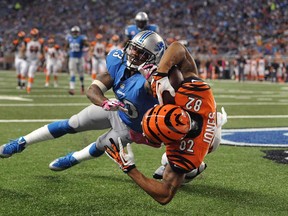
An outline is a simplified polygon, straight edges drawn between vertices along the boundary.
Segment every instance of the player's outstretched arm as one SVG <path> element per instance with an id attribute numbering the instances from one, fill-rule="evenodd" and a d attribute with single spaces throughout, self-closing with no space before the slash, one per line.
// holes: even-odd
<path id="1" fill-rule="evenodd" d="M 177 65 L 177 66 L 182 73 L 185 79 L 187 72 L 189 72 L 188 75 L 189 77 L 191 72 L 197 75 L 198 73 L 197 67 L 195 62 L 193 58 L 187 49 L 184 45 L 177 41 L 175 41 L 170 45 L 164 53 L 163 57 L 162 57 L 158 67 L 158 72 L 164 73 L 168 73 L 168 72 L 173 66 Z"/>
<path id="2" fill-rule="evenodd" d="M 176 173 L 171 169 L 170 165 L 167 165 L 161 182 L 154 179 L 148 178 L 145 176 L 136 168 L 127 173 L 139 187 L 140 187 L 155 200 L 162 205 L 168 204 L 173 198 L 181 184 L 182 184 L 184 178 L 184 174 L 180 174 Z"/>
<path id="3" fill-rule="evenodd" d="M 113 139 L 110 139 L 111 147 L 105 145 L 106 153 L 112 160 L 118 164 L 122 171 L 128 174 L 133 181 L 155 200 L 161 204 L 164 205 L 170 202 L 176 193 L 177 190 L 181 185 L 184 179 L 184 174 L 180 174 L 176 173 L 171 169 L 170 165 L 167 165 L 163 175 L 163 180 L 160 182 L 156 180 L 148 178 L 145 176 L 136 168 L 134 160 L 134 155 L 131 146 L 128 142 L 127 147 L 127 153 L 125 152 L 120 138 L 118 138 L 119 149 L 116 145 Z"/>
<path id="4" fill-rule="evenodd" d="M 96 105 L 101 106 L 105 100 L 108 100 L 108 98 L 104 96 L 104 94 L 107 90 L 111 88 L 113 83 L 112 79 L 109 73 L 107 71 L 106 73 L 100 74 L 98 75 L 96 80 L 94 80 L 87 90 L 86 95 L 91 102 Z"/>

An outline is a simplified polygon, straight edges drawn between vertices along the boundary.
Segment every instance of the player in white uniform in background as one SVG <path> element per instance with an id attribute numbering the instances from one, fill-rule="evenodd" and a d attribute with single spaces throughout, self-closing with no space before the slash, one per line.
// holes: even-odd
<path id="1" fill-rule="evenodd" d="M 27 68 L 27 64 L 25 54 L 25 45 L 26 47 L 25 35 L 26 35 L 24 31 L 20 31 L 17 35 L 18 37 L 17 39 L 13 41 L 13 46 L 12 50 L 15 54 L 15 65 L 17 80 L 17 89 L 21 89 L 25 87 L 26 76 Z M 23 83 L 22 81 L 23 79 Z"/>
<path id="2" fill-rule="evenodd" d="M 28 82 L 26 90 L 27 90 L 27 94 L 31 92 L 32 85 L 34 81 L 35 74 L 40 64 L 40 60 L 44 57 L 43 52 L 43 44 L 40 42 L 39 37 L 39 31 L 37 28 L 33 28 L 30 32 L 31 36 L 31 40 L 27 43 L 26 48 L 26 54 L 25 52 L 27 62 L 28 72 Z"/>
<path id="3" fill-rule="evenodd" d="M 244 74 L 245 80 L 249 79 L 250 78 L 251 66 L 251 60 L 249 56 L 245 56 L 245 61 L 244 70 Z"/>
<path id="4" fill-rule="evenodd" d="M 58 54 L 57 63 L 58 69 L 58 73 L 61 73 L 63 69 L 63 65 L 65 64 L 66 54 L 61 48 L 58 44 L 55 44 L 55 49 L 57 50 Z"/>
<path id="5" fill-rule="evenodd" d="M 59 56 L 59 52 L 55 47 L 55 41 L 53 38 L 49 38 L 51 39 L 48 39 L 48 46 L 46 50 L 45 49 L 46 67 L 46 72 L 45 87 L 49 87 L 51 73 L 53 75 L 54 79 L 54 87 L 58 87 L 58 76 L 59 66 L 58 59 L 60 58 Z"/>
<path id="6" fill-rule="evenodd" d="M 84 50 L 83 50 L 85 46 L 89 47 L 89 44 L 86 36 L 80 34 L 80 28 L 77 26 L 75 26 L 71 28 L 71 35 L 68 35 L 66 39 L 67 43 L 66 42 L 65 48 L 66 52 L 69 48 L 69 54 L 68 69 L 69 67 L 70 80 L 69 85 L 70 89 L 68 93 L 71 95 L 75 94 L 76 73 L 78 73 L 81 84 L 81 93 L 83 94 L 85 93 L 84 88 L 84 59 L 83 54 Z"/>
<path id="7" fill-rule="evenodd" d="M 95 35 L 96 40 L 95 43 L 92 45 L 90 50 L 92 58 L 92 72 L 91 76 L 92 80 L 95 80 L 98 74 L 101 74 L 105 72 L 106 70 L 106 44 L 103 40 L 103 35 L 99 33 Z"/>
<path id="8" fill-rule="evenodd" d="M 264 81 L 265 73 L 265 60 L 262 54 L 261 54 L 260 58 L 258 60 L 258 65 L 257 69 L 258 73 L 258 80 L 260 81 Z"/>
<path id="9" fill-rule="evenodd" d="M 253 81 L 257 80 L 257 62 L 256 57 L 253 56 L 251 60 L 251 80 L 255 80 Z"/>

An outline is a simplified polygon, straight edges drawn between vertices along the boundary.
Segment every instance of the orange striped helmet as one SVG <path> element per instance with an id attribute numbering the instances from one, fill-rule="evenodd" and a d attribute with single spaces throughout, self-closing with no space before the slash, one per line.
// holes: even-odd
<path id="1" fill-rule="evenodd" d="M 114 41 L 118 41 L 119 40 L 119 36 L 116 34 L 115 33 L 112 37 L 113 42 Z"/>
<path id="2" fill-rule="evenodd" d="M 31 35 L 33 36 L 37 36 L 39 34 L 39 30 L 37 28 L 33 28 L 30 32 Z"/>
<path id="3" fill-rule="evenodd" d="M 189 114 L 180 107 L 175 105 L 169 104 L 164 105 L 157 105 L 147 111 L 143 117 L 142 122 L 143 135 L 147 138 L 149 142 L 153 144 L 153 143 L 157 144 L 162 143 L 169 143 L 183 139 L 189 131 L 191 127 L 191 122 Z"/>
<path id="4" fill-rule="evenodd" d="M 48 44 L 54 44 L 55 42 L 54 38 L 49 38 L 48 40 Z"/>
<path id="5" fill-rule="evenodd" d="M 98 34 L 97 33 L 95 37 L 97 38 L 95 39 L 102 39 L 103 37 L 103 35 L 99 33 Z"/>
<path id="6" fill-rule="evenodd" d="M 19 38 L 24 38 L 26 34 L 25 33 L 24 31 L 19 31 L 21 32 L 17 32 L 19 33 L 17 34 Z"/>

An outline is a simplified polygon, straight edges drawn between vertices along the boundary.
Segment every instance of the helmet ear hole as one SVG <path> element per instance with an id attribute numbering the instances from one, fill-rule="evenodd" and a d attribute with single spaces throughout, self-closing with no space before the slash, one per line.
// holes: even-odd
<path id="1" fill-rule="evenodd" d="M 147 111 L 143 117 L 142 122 L 142 126 L 143 132 L 146 138 L 152 143 L 160 144 L 161 143 L 169 143 L 183 139 L 189 131 L 191 127 L 191 121 L 188 113 L 178 106 L 170 104 L 164 105 L 157 105 Z"/>

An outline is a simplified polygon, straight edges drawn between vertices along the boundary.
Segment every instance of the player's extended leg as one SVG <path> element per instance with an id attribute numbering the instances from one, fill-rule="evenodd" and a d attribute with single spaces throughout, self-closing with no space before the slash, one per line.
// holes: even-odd
<path id="1" fill-rule="evenodd" d="M 22 60 L 20 72 L 21 74 L 21 89 L 24 89 L 26 85 L 26 79 L 28 71 L 28 66 L 27 62 L 28 61 Z"/>
<path id="2" fill-rule="evenodd" d="M 74 95 L 75 93 L 75 85 L 76 79 L 75 74 L 77 70 L 78 59 L 76 58 L 74 58 L 70 57 L 69 60 L 68 65 L 70 77 L 69 86 L 69 90 L 68 92 L 70 95 Z"/>
<path id="3" fill-rule="evenodd" d="M 37 67 L 37 62 L 33 61 L 31 62 L 30 63 L 28 73 L 28 81 L 26 90 L 29 95 L 31 92 L 32 86 L 34 82 L 35 72 L 36 74 L 37 69 L 38 65 Z"/>
<path id="4" fill-rule="evenodd" d="M 84 131 L 93 130 L 99 130 L 106 129 L 111 127 L 108 117 L 109 112 L 105 111 L 100 107 L 94 105 L 90 105 L 81 111 L 77 114 L 66 120 L 56 121 L 44 126 L 37 129 L 28 134 L 1 146 L 0 147 L 0 157 L 7 158 L 13 155 L 13 154 L 22 152 L 27 146 L 34 143 L 38 143 L 42 141 L 58 138 L 66 134 L 71 134 Z"/>
<path id="5" fill-rule="evenodd" d="M 54 66 L 50 63 L 47 63 L 46 68 L 45 84 L 45 87 L 49 87 L 50 80 L 50 76 L 52 72 L 52 67 Z"/>
<path id="6" fill-rule="evenodd" d="M 107 112 L 110 114 L 109 118 L 112 126 L 110 130 L 103 134 L 104 135 L 99 136 L 96 142 L 92 143 L 83 149 L 82 150 L 70 153 L 65 156 L 56 159 L 49 164 L 49 168 L 54 171 L 60 171 L 65 170 L 83 161 L 99 157 L 105 152 L 104 146 L 110 146 L 111 144 L 108 138 L 112 138 L 118 142 L 118 137 L 121 137 L 122 143 L 125 147 L 131 141 L 129 137 L 129 128 L 121 121 L 117 112 Z"/>
<path id="7" fill-rule="evenodd" d="M 15 66 L 17 79 L 17 87 L 15 88 L 20 89 L 21 89 L 21 69 L 20 65 L 21 67 L 21 62 L 19 58 L 15 57 L 15 64 L 14 62 Z"/>
<path id="8" fill-rule="evenodd" d="M 81 58 L 79 61 L 78 70 L 79 78 L 81 85 L 81 94 L 85 94 L 84 79 L 84 58 Z"/>

